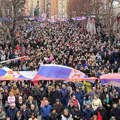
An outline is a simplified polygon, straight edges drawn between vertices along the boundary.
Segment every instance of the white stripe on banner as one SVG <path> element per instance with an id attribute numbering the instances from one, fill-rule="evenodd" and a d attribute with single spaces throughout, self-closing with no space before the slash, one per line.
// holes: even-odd
<path id="1" fill-rule="evenodd" d="M 20 75 L 24 76 L 25 78 L 32 79 L 36 76 L 37 72 L 38 71 L 19 71 Z"/>

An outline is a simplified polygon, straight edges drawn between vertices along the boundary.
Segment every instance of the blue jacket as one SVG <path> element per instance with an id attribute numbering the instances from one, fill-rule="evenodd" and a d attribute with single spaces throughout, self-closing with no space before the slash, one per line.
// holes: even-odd
<path id="1" fill-rule="evenodd" d="M 69 97 L 69 93 L 68 89 L 62 89 L 60 90 L 61 98 L 68 99 Z"/>
<path id="2" fill-rule="evenodd" d="M 83 120 L 91 120 L 91 118 L 92 118 L 94 114 L 93 110 L 87 110 L 86 107 L 83 111 Z"/>
<path id="3" fill-rule="evenodd" d="M 83 102 L 83 95 L 82 91 L 78 92 L 75 92 L 74 94 L 81 105 Z"/>
<path id="4" fill-rule="evenodd" d="M 18 110 L 17 108 L 12 109 L 9 107 L 7 111 L 7 117 L 10 117 L 10 120 L 15 120 L 16 118 L 16 114 Z"/>
<path id="5" fill-rule="evenodd" d="M 51 113 L 52 107 L 53 106 L 49 105 L 47 106 L 43 106 L 40 111 L 40 113 L 43 118 L 48 118 L 50 113 Z"/>

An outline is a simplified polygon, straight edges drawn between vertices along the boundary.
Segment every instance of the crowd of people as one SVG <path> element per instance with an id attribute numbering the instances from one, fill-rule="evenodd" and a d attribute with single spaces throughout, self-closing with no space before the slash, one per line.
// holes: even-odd
<path id="1" fill-rule="evenodd" d="M 16 61 L 11 63 L 6 63 L 5 65 L 9 67 L 19 71 L 22 70 L 37 70 L 39 66 L 39 64 L 43 63 L 44 64 L 58 64 L 62 65 L 69 66 L 82 71 L 87 74 L 91 75 L 92 77 L 94 76 L 111 72 L 119 72 L 120 70 L 120 41 L 118 37 L 117 33 L 111 34 L 105 33 L 105 32 L 101 30 L 99 34 L 101 35 L 96 35 L 92 36 L 83 29 L 82 30 L 81 25 L 80 23 L 75 21 L 69 22 L 70 21 L 64 22 L 54 23 L 54 24 L 46 22 L 47 23 L 40 23 L 35 21 L 29 22 L 28 21 L 20 24 L 19 25 L 16 30 L 16 36 L 13 36 L 11 41 L 9 40 L 4 41 L 4 39 L 2 40 L 0 44 L 1 48 L 0 53 L 1 51 L 1 61 L 2 61 L 15 58 L 24 55 L 29 57 L 30 58 L 26 60 L 21 63 L 20 61 Z"/>
<path id="2" fill-rule="evenodd" d="M 105 32 L 101 29 L 97 35 L 90 35 L 86 30 L 81 27 L 81 23 L 76 21 L 68 21 L 64 22 L 52 23 L 46 22 L 40 23 L 35 20 L 31 21 L 23 20 L 17 27 L 15 31 L 15 35 L 11 35 L 12 39 L 10 40 L 8 35 L 5 40 L 1 36 L 0 41 L 0 60 L 3 61 L 16 58 L 22 56 L 27 56 L 27 58 L 13 61 L 8 61 L 0 66 L 6 66 L 16 71 L 37 71 L 41 64 L 57 64 L 67 66 L 74 68 L 83 72 L 90 77 L 98 77 L 103 74 L 106 74 L 112 72 L 116 73 L 120 72 L 120 39 L 117 33 L 110 34 Z M 0 119 L 3 120 L 53 120 L 120 120 L 120 95 L 119 89 L 112 86 L 105 86 L 101 85 L 100 81 L 96 80 L 95 84 L 91 83 L 87 84 L 85 82 L 75 83 L 70 82 L 66 83 L 62 81 L 57 82 L 53 81 L 41 81 L 37 84 L 33 84 L 32 82 L 28 81 L 19 81 L 1 82 L 0 93 Z M 39 115 L 42 118 L 38 118 Z"/>
<path id="3" fill-rule="evenodd" d="M 87 91 L 86 89 L 86 85 L 85 84 L 81 82 L 80 84 L 70 83 L 63 83 L 63 81 L 54 82 L 52 81 L 42 81 L 38 83 L 40 84 L 33 84 L 32 82 L 28 81 L 23 82 L 19 81 L 17 82 L 11 81 L 9 82 L 2 82 L 0 89 L 0 120 L 120 120 L 120 99 L 119 95 L 120 93 L 116 88 L 109 86 L 102 86 L 98 81 L 94 84 L 92 85 L 91 90 Z"/>

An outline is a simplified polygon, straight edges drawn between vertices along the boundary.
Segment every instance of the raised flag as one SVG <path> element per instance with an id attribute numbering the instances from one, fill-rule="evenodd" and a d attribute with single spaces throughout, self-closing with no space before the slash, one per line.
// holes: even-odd
<path id="1" fill-rule="evenodd" d="M 71 80 L 85 78 L 85 74 L 82 72 L 74 69 L 70 67 L 60 65 L 50 64 L 44 64 L 46 65 L 41 65 L 36 76 L 35 76 L 34 80 Z"/>

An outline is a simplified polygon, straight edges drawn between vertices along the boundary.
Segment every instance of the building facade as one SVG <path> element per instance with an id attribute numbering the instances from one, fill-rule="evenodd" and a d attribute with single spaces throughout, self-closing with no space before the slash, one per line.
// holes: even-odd
<path id="1" fill-rule="evenodd" d="M 51 16 L 58 16 L 58 0 L 51 0 L 50 3 L 50 12 Z"/>
<path id="2" fill-rule="evenodd" d="M 42 14 L 46 13 L 46 0 L 40 0 L 40 14 Z"/>
<path id="3" fill-rule="evenodd" d="M 46 13 L 48 17 L 53 16 L 62 17 L 60 18 L 65 17 L 67 17 L 67 5 L 69 0 L 26 0 L 25 9 L 26 16 L 30 16 L 28 15 L 34 16 L 34 12 L 36 8 L 36 5 L 39 9 L 39 15 L 41 15 L 45 13 Z"/>
<path id="4" fill-rule="evenodd" d="M 40 13 L 35 13 L 36 11 L 36 10 L 40 12 L 39 10 L 40 6 L 40 0 L 26 0 L 25 8 L 26 16 L 30 16 L 28 15 L 33 16 L 34 16 L 34 14 L 38 14 Z"/>
<path id="5" fill-rule="evenodd" d="M 69 0 L 58 0 L 58 17 L 62 18 L 67 17 L 67 7 Z"/>

